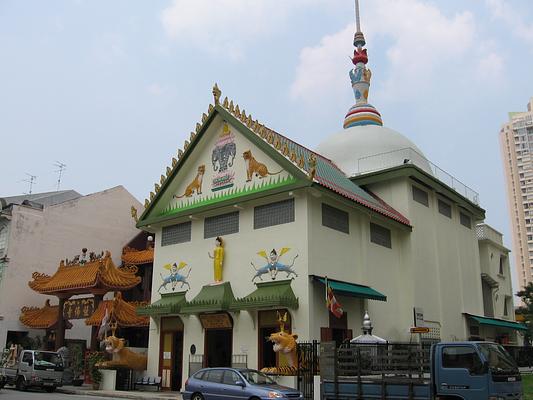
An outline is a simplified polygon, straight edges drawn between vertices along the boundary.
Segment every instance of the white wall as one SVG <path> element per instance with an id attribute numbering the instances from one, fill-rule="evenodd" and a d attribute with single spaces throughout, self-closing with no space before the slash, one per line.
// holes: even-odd
<path id="1" fill-rule="evenodd" d="M 0 284 L 0 315 L 4 315 L 4 320 L 0 322 L 0 347 L 5 345 L 8 330 L 21 331 L 29 331 L 18 320 L 21 308 L 25 306 L 42 307 L 49 297 L 52 305 L 59 304 L 57 298 L 45 296 L 35 292 L 29 288 L 28 282 L 32 280 L 32 273 L 36 271 L 52 275 L 57 269 L 61 259 L 75 257 L 84 246 L 90 251 L 110 250 L 115 263 L 119 266 L 122 247 L 138 233 L 129 210 L 132 205 L 141 211 L 141 205 L 122 185 L 110 189 L 46 208 L 41 211 L 22 206 L 14 206 L 12 216 L 7 254 L 9 261 Z M 81 320 L 74 322 L 73 331 L 66 334 L 67 338 L 89 339 L 90 329 Z M 39 330 L 38 335 L 44 335 L 44 330 Z"/>
<path id="2" fill-rule="evenodd" d="M 290 264 L 294 256 L 298 255 L 293 268 L 299 274 L 290 285 L 300 301 L 298 310 L 291 310 L 293 331 L 304 340 L 309 337 L 308 273 L 307 220 L 307 201 L 303 192 L 296 191 L 292 194 L 295 199 L 295 222 L 254 230 L 253 226 L 254 206 L 290 198 L 288 193 L 250 202 L 239 204 L 239 233 L 223 236 L 225 253 L 223 275 L 223 280 L 231 282 L 234 295 L 238 298 L 248 295 L 258 287 L 251 281 L 256 272 L 250 264 L 252 260 L 257 267 L 263 266 L 267 262 L 256 253 L 264 249 L 268 254 L 273 248 L 279 251 L 283 247 L 290 247 L 290 251 L 284 255 L 281 261 Z M 212 254 L 215 244 L 215 238 L 204 239 L 204 216 L 223 214 L 237 209 L 230 207 L 203 215 L 195 214 L 192 223 L 192 236 L 190 242 L 164 246 L 160 244 L 161 230 L 156 231 L 154 270 L 151 303 L 161 298 L 158 290 L 162 281 L 160 274 L 168 275 L 168 271 L 162 268 L 164 264 L 184 261 L 189 265 L 182 272 L 187 272 L 191 268 L 189 282 L 191 287 L 186 296 L 187 300 L 192 300 L 200 291 L 203 286 L 214 282 L 213 261 L 208 256 L 208 251 Z M 257 313 L 244 311 L 232 314 L 234 322 L 233 337 L 234 354 L 241 354 L 241 345 L 248 349 L 248 365 L 253 368 L 257 366 Z M 188 354 L 190 346 L 195 343 L 197 354 L 203 354 L 204 342 L 203 330 L 196 316 L 181 316 L 184 324 L 184 356 L 183 375 L 185 380 L 188 375 Z M 157 328 L 157 321 L 152 320 L 150 332 L 148 374 L 157 374 L 159 365 L 159 334 Z M 190 220 L 187 218 L 173 220 L 169 225 Z M 287 279 L 285 273 L 279 273 L 277 280 Z M 264 281 L 271 279 L 264 274 Z"/>

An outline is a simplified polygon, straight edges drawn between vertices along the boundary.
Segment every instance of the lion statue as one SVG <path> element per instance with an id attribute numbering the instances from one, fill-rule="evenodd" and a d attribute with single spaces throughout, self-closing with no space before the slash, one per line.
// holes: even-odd
<path id="1" fill-rule="evenodd" d="M 295 375 L 298 367 L 297 348 L 296 340 L 299 335 L 288 333 L 283 330 L 273 333 L 266 339 L 274 344 L 273 347 L 274 352 L 281 352 L 287 356 L 288 364 L 287 366 L 280 366 L 268 368 L 263 368 L 261 372 L 272 374 L 285 375 Z"/>
<path id="2" fill-rule="evenodd" d="M 95 365 L 100 368 L 124 368 L 141 371 L 147 370 L 147 356 L 140 354 L 134 352 L 124 346 L 124 339 L 113 336 L 108 336 L 104 341 L 106 351 L 111 354 L 113 354 L 113 360 L 100 362 Z"/>

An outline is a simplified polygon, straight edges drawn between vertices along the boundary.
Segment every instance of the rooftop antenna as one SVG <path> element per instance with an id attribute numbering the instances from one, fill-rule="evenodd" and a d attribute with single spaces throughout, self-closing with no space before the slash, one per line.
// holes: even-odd
<path id="1" fill-rule="evenodd" d="M 32 189 L 35 182 L 37 178 L 37 176 L 26 173 L 26 174 L 28 177 L 28 179 L 25 179 L 22 181 L 30 183 L 29 184 L 29 193 L 26 194 L 32 194 Z"/>
<path id="2" fill-rule="evenodd" d="M 59 191 L 61 182 L 62 175 L 63 173 L 66 169 L 66 164 L 62 163 L 63 162 L 56 161 L 54 165 L 60 169 L 57 170 L 53 172 L 57 172 L 58 174 L 57 186 L 56 191 Z"/>

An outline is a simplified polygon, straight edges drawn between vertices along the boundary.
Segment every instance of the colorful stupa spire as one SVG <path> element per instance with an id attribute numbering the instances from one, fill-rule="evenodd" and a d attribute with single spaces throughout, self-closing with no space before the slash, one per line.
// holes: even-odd
<path id="1" fill-rule="evenodd" d="M 355 0 L 356 24 L 356 30 L 353 43 L 355 48 L 352 60 L 354 67 L 349 73 L 355 97 L 356 104 L 350 108 L 345 118 L 343 125 L 345 129 L 356 126 L 367 125 L 383 125 L 380 114 L 375 107 L 368 103 L 368 94 L 370 85 L 371 73 L 370 69 L 366 67 L 368 61 L 367 50 L 362 48 L 366 44 L 364 36 L 360 28 L 359 5 L 359 1 Z"/>

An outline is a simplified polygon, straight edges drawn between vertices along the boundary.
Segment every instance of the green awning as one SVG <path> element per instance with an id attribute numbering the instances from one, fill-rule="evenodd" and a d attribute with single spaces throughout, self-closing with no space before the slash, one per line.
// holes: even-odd
<path id="1" fill-rule="evenodd" d="M 523 324 L 517 322 L 487 317 L 479 316 L 474 315 L 465 313 L 465 315 L 482 325 L 496 326 L 497 327 L 511 329 L 525 331 L 529 329 Z"/>
<path id="2" fill-rule="evenodd" d="M 387 297 L 371 287 L 353 283 L 331 279 L 328 276 L 328 283 L 332 289 L 335 294 L 352 297 L 363 298 L 382 301 L 386 301 Z M 321 283 L 325 286 L 325 277 L 314 275 L 309 275 L 313 280 Z"/>
<path id="3" fill-rule="evenodd" d="M 204 285 L 196 297 L 190 301 L 185 303 L 181 308 L 180 314 L 190 314 L 204 312 L 226 311 L 230 309 L 234 310 L 239 308 L 235 308 L 235 298 L 229 281 L 228 282 L 217 284 Z"/>
<path id="4" fill-rule="evenodd" d="M 235 301 L 234 306 L 235 307 L 240 310 L 247 310 L 274 307 L 285 307 L 294 309 L 298 309 L 298 301 L 291 287 L 292 280 L 282 280 L 280 281 L 273 281 L 256 283 L 257 289 L 248 295 Z"/>
<path id="5" fill-rule="evenodd" d="M 185 302 L 185 291 L 181 291 L 183 292 L 161 294 L 161 299 L 149 305 L 141 307 L 138 307 L 136 311 L 138 315 L 147 315 L 152 316 L 170 314 L 176 314 L 180 312 L 180 308 Z"/>

